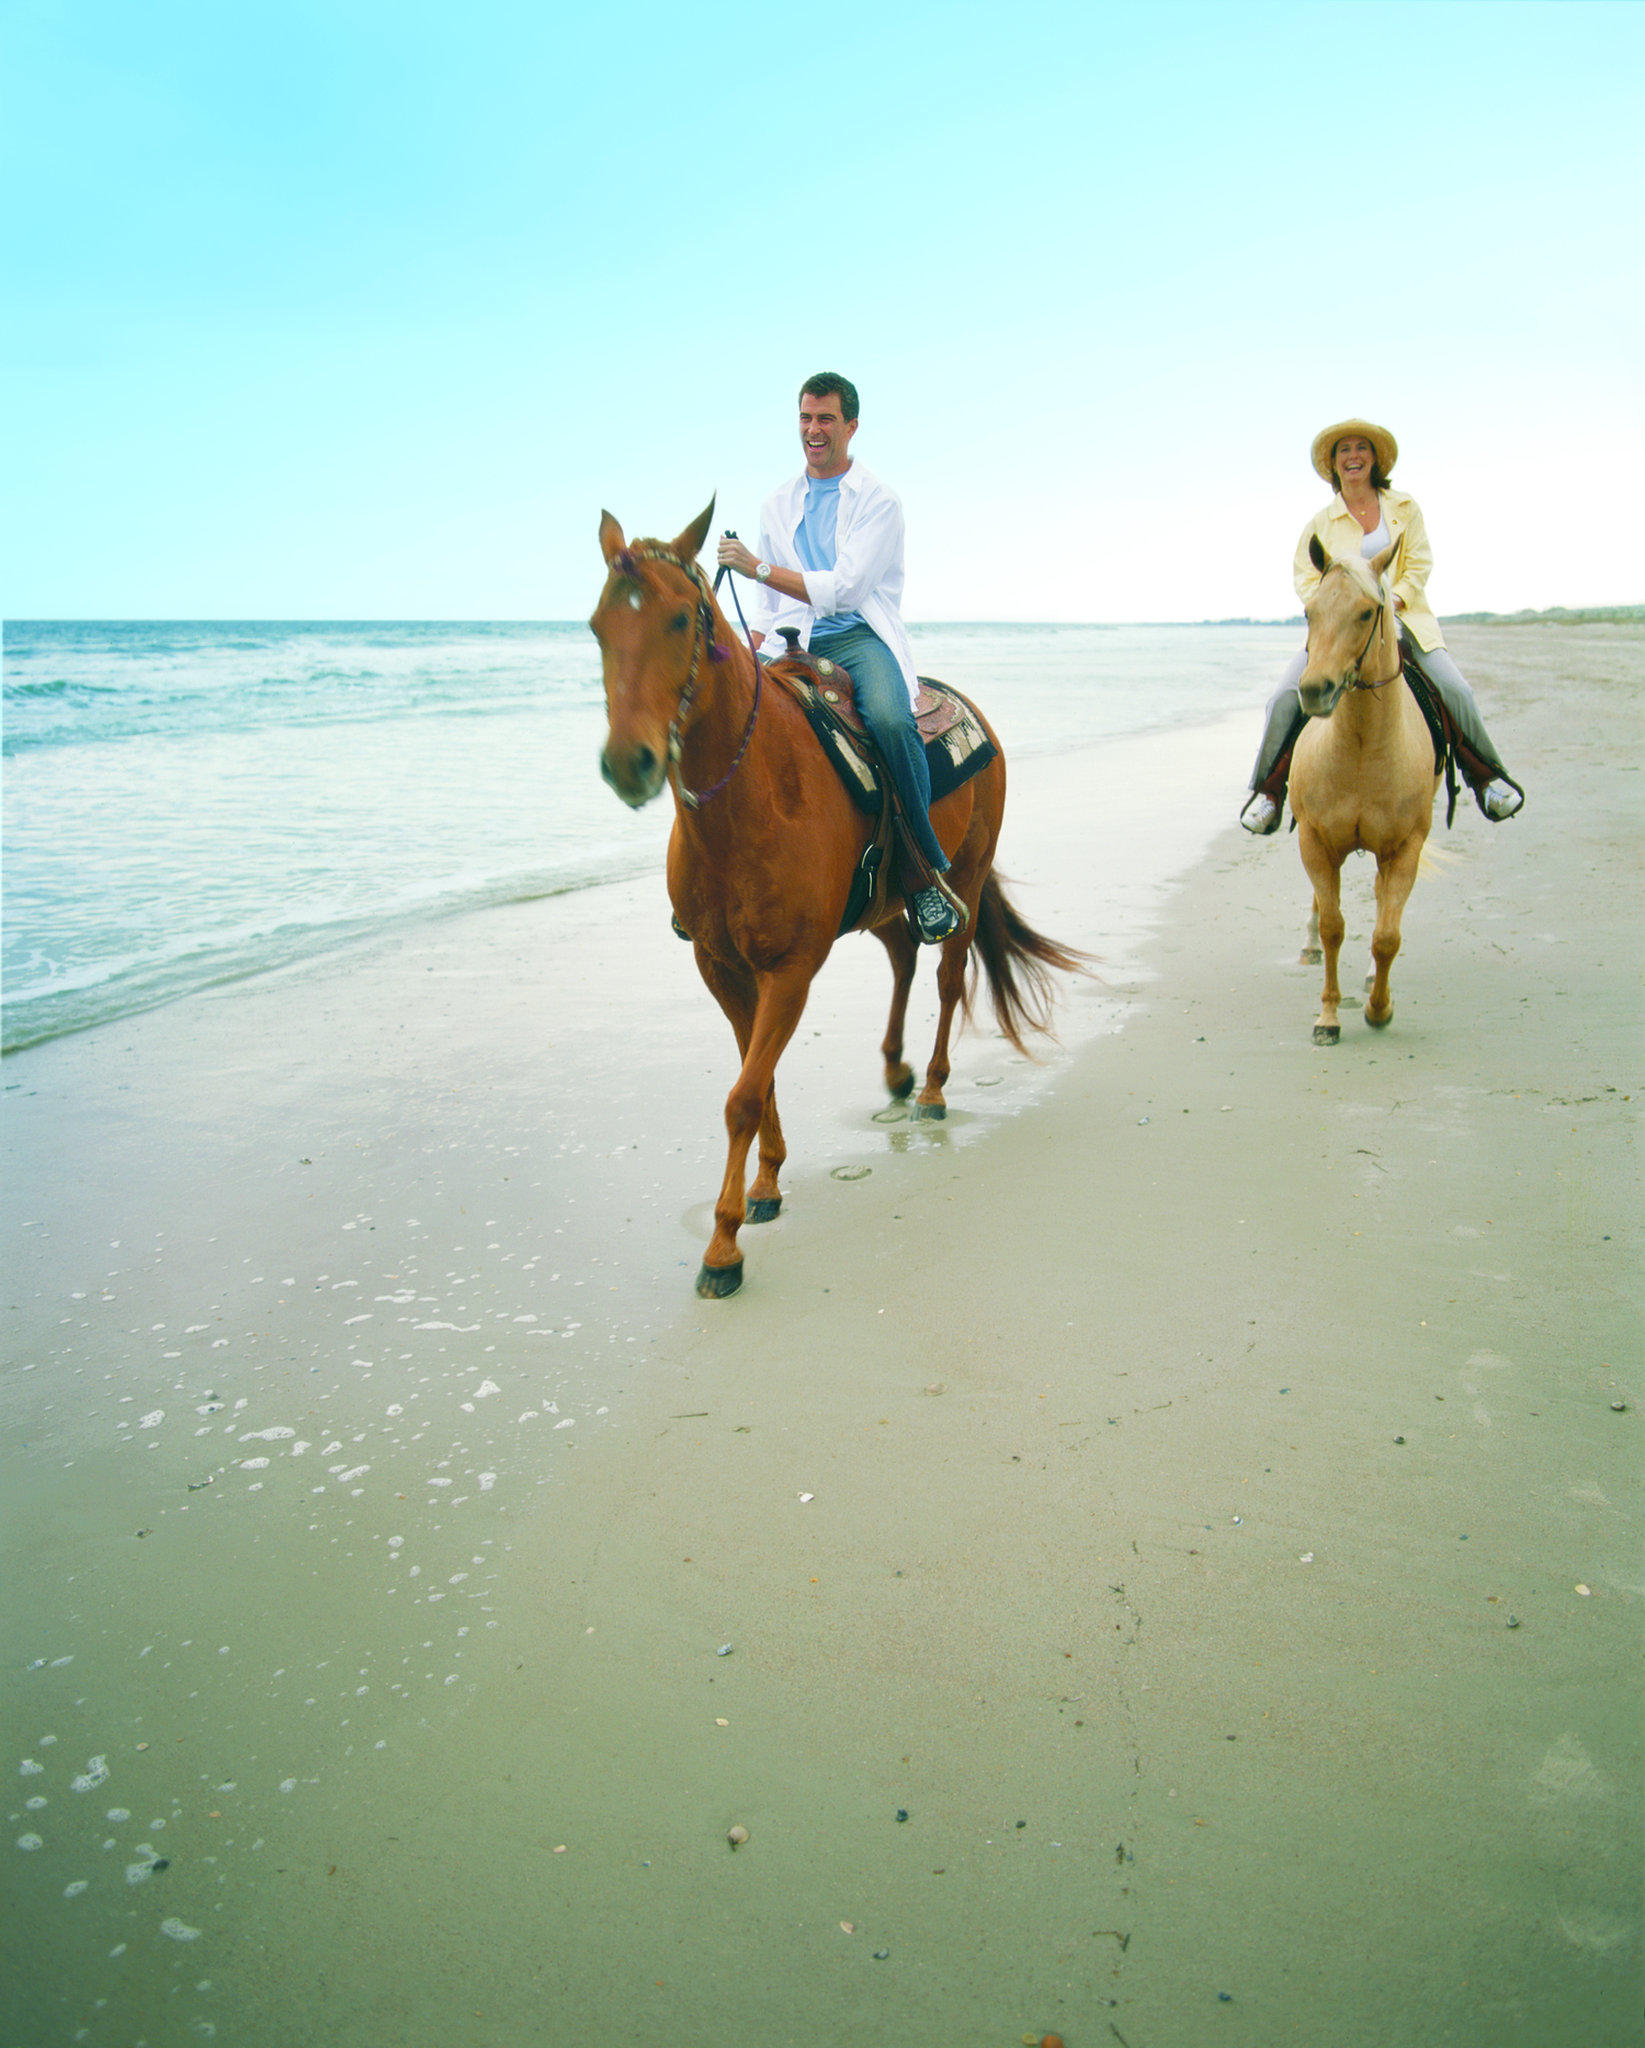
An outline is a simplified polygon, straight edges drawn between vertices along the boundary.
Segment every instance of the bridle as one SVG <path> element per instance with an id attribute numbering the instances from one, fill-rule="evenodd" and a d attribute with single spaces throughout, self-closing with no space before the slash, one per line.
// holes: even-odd
<path id="1" fill-rule="evenodd" d="M 702 655 L 706 647 L 710 662 L 717 665 L 730 660 L 730 651 L 714 639 L 712 595 L 706 576 L 697 561 L 685 559 L 674 550 L 656 542 L 640 541 L 628 545 L 615 556 L 612 564 L 620 573 L 632 575 L 635 559 L 663 562 L 684 572 L 697 592 L 690 660 L 686 679 L 668 729 L 667 754 L 679 799 L 686 809 L 694 810 L 724 791 L 747 753 L 759 712 L 762 670 L 750 636 L 750 650 L 755 672 L 753 700 L 747 722 L 729 767 L 719 781 L 698 792 L 687 786 L 680 768 L 684 729 L 696 695 Z"/>
<path id="2" fill-rule="evenodd" d="M 1379 588 L 1379 599 L 1367 639 L 1355 660 L 1345 690 L 1378 691 L 1399 679 L 1403 670 L 1403 660 L 1397 663 L 1392 675 L 1378 680 L 1366 680 L 1362 674 L 1363 664 L 1384 629 L 1389 600 L 1386 583 L 1384 578 Z M 1333 567 L 1342 567 L 1342 563 L 1334 563 Z"/>

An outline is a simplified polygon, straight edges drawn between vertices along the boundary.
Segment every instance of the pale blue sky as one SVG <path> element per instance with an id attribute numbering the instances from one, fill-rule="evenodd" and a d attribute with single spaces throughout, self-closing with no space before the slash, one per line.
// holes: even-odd
<path id="1" fill-rule="evenodd" d="M 1636 5 L 833 5 L 812 32 L 768 4 L 597 8 L 414 0 L 3 0 L 6 430 L 3 606 L 11 616 L 581 617 L 597 593 L 600 506 L 635 532 L 674 533 L 718 487 L 723 522 L 752 535 L 762 494 L 798 466 L 792 415 L 800 378 L 826 366 L 856 378 L 865 407 L 856 453 L 902 493 L 909 520 L 907 612 L 916 618 L 1156 619 L 1288 612 L 1295 532 L 1325 494 L 1306 466 L 1313 431 L 1353 411 L 1391 425 L 1436 543 L 1439 609 L 1645 600 L 1635 507 L 1641 479 L 1644 8 Z"/>

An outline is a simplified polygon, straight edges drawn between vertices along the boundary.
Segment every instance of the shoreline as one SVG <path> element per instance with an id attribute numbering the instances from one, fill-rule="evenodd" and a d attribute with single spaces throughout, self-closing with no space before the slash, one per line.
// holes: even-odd
<path id="1" fill-rule="evenodd" d="M 723 1162 L 722 1101 L 736 1070 L 730 1034 L 670 925 L 661 867 L 633 878 L 416 920 L 10 1053 L 3 1066 L 19 1200 L 30 1187 L 63 1197 L 61 1230 L 72 1252 L 90 1235 L 119 1235 L 121 1211 L 148 1203 L 166 1215 L 180 1199 L 144 1129 L 193 1092 L 192 1139 L 208 1183 L 251 1169 L 267 1194 L 258 1227 L 276 1242 L 300 1243 L 309 1202 L 344 1203 L 350 1151 L 365 1141 L 392 1156 L 394 1129 L 411 1112 L 438 1125 L 446 1148 L 499 1155 L 509 1144 L 497 1114 L 525 1115 L 542 1149 L 512 1148 L 541 1203 L 568 1199 L 591 1218 L 577 1253 L 585 1270 L 639 1211 L 675 1249 L 652 1273 L 642 1248 L 634 1284 L 648 1311 L 666 1312 L 678 1260 L 696 1268 Z M 907 1147 L 963 1146 L 1040 1098 L 1081 1042 L 1114 1027 L 1129 998 L 1134 958 L 1173 883 L 1201 854 L 1210 830 L 1161 814 L 1154 790 L 1173 777 L 1202 817 L 1237 770 L 1249 720 L 1236 714 L 1177 733 L 1131 733 L 1063 757 L 1036 754 L 1015 765 L 1002 849 L 1016 902 L 1032 922 L 1099 956 L 1098 979 L 1063 983 L 1057 1033 L 1025 1061 L 998 1038 L 984 993 L 973 1029 L 958 1034 L 948 1123 L 916 1130 L 883 1097 L 877 1050 L 891 985 L 880 947 L 856 934 L 836 945 L 779 1074 L 791 1155 L 787 1181 Z M 933 971 L 923 961 L 909 1011 L 909 1057 L 923 1064 L 937 1017 Z M 80 1212 L 84 1183 L 62 1177 L 64 1139 L 70 1160 L 96 1156 L 109 1198 L 107 1231 Z M 1107 774 L 1104 818 L 1085 809 L 1085 792 Z M 647 1187 L 633 1169 L 650 1158 L 666 1176 Z M 88 1283 L 71 1265 L 53 1274 L 64 1290 Z"/>
<path id="2" fill-rule="evenodd" d="M 504 619 L 489 617 L 422 619 L 295 615 L 274 619 L 228 617 L 178 618 L 160 615 L 137 618 L 90 616 L 86 618 L 17 616 L 0 619 L 0 627 L 34 628 L 64 625 L 87 627 L 208 625 L 291 629 L 300 626 L 369 629 L 405 627 L 455 628 L 482 625 L 511 628 L 582 627 L 583 619 Z M 1123 630 L 1139 628 L 1252 627 L 1294 626 L 1302 623 L 1301 612 L 1283 616 L 1261 617 L 1250 615 L 1184 620 L 1092 620 L 908 619 L 911 631 L 1021 627 L 1031 630 L 1068 626 L 1083 630 Z M 1645 604 L 1621 602 L 1579 606 L 1556 605 L 1508 613 L 1469 611 L 1440 615 L 1442 626 L 1591 623 L 1635 625 L 1645 619 Z"/>
<path id="3" fill-rule="evenodd" d="M 408 628 L 371 704 L 309 700 L 303 675 L 286 687 L 291 724 L 263 710 L 203 731 L 173 731 L 161 715 L 153 732 L 112 715 L 112 749 L 74 740 L 75 718 L 32 739 L 19 702 L 7 796 L 8 863 L 4 1051 L 9 1054 L 261 972 L 417 930 L 440 917 L 641 877 L 662 867 L 669 804 L 624 813 L 591 772 L 599 727 L 596 685 L 558 701 L 583 653 L 546 656 L 556 681 L 531 708 L 518 652 L 505 705 L 469 703 L 454 728 L 415 714 L 418 691 L 461 691 L 448 648 L 428 656 L 428 674 L 402 672 L 418 643 Z M 1008 709 L 1002 728 L 1014 766 L 1129 736 L 1112 726 L 1179 731 L 1224 716 L 1274 636 L 1197 635 L 1162 658 L 1160 635 L 1120 635 L 1105 668 L 1090 638 L 1035 629 L 927 634 L 929 665 L 964 685 L 987 680 Z M 323 774 L 296 809 L 246 841 L 233 797 L 263 791 L 278 810 L 315 749 L 327 761 L 341 749 L 349 768 Z M 182 781 L 202 791 L 194 839 L 150 795 Z M 226 646 L 205 669 L 219 704 L 235 703 L 241 654 Z M 421 788 L 430 807 L 415 851 L 406 851 L 401 788 Z M 65 869 L 59 848 L 85 839 L 77 867 Z"/>
<path id="4" fill-rule="evenodd" d="M 1386 1037 L 1348 1020 L 1332 1054 L 1308 1044 L 1319 975 L 1294 964 L 1307 896 L 1294 846 L 1216 827 L 1180 884 L 1118 867 L 1158 789 L 1105 790 L 1034 820 L 1030 921 L 1109 954 L 1129 1010 L 1091 990 L 1074 1047 L 1037 1075 L 976 1029 L 959 1040 L 953 1100 L 1015 1098 L 902 1146 L 870 1116 L 883 984 L 876 947 L 820 983 L 807 1058 L 780 1070 L 793 1157 L 784 1218 L 748 1236 L 748 1285 L 724 1304 L 685 1300 L 718 1174 L 726 1052 L 706 1053 L 684 948 L 651 947 L 634 972 L 668 975 L 665 1115 L 606 1028 L 606 991 L 507 911 L 403 962 L 441 991 L 426 1015 L 367 1014 L 341 971 L 289 977 L 290 1058 L 250 1037 L 247 999 L 215 1000 L 165 1074 L 142 1071 L 111 1026 L 96 1059 L 56 1058 L 39 1159 L 60 1181 L 12 1313 L 55 1385 L 8 1374 L 5 1463 L 22 1665 L 8 1709 L 46 1788 L 41 1850 L 11 1856 L 10 1970 L 43 2034 L 215 2021 L 243 2041 L 605 2038 L 649 2044 L 1068 2039 L 1182 2044 L 1624 2042 L 1637 2015 L 1638 1670 L 1637 1243 L 1629 873 L 1639 748 L 1592 759 L 1575 734 L 1608 719 L 1645 643 L 1556 678 L 1520 629 L 1457 635 L 1457 652 L 1532 800 L 1506 828 L 1460 813 L 1413 894 Z M 128 1891 L 94 1845 L 105 1799 L 167 1829 L 170 1869 Z M 566 1102 L 607 1132 L 597 1175 L 572 1158 L 583 1270 L 543 1250 L 573 1224 L 548 1185 Z M 634 1338 L 640 1369 L 605 1427 L 570 1394 L 588 1330 Z M 1192 770 L 1235 810 L 1254 714 Z M 111 1770 L 90 1801 L 60 1785 L 55 1756 Z M 1352 878 L 1345 971 L 1364 954 L 1367 876 Z M 155 1938 L 160 1888 L 199 1944 Z M 620 1294 L 610 1326 L 578 1312 L 576 1288 Z"/>

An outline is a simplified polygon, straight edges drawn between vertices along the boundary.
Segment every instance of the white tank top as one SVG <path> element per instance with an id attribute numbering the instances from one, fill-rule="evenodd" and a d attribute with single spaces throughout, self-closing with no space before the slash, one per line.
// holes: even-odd
<path id="1" fill-rule="evenodd" d="M 1392 544 L 1384 511 L 1381 515 L 1376 529 L 1363 537 L 1361 547 L 1362 557 L 1368 560 Z"/>

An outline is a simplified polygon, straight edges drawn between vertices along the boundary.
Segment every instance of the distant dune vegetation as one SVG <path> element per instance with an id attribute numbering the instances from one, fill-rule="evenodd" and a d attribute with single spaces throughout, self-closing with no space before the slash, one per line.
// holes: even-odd
<path id="1" fill-rule="evenodd" d="M 1443 615 L 1442 624 L 1490 624 L 1495 625 L 1542 624 L 1636 623 L 1645 621 L 1645 604 L 1577 608 L 1555 607 L 1544 610 L 1521 610 L 1508 615 L 1485 611 Z"/>
<path id="2" fill-rule="evenodd" d="M 1442 614 L 1442 624 L 1483 625 L 1629 623 L 1645 623 L 1645 604 L 1578 608 L 1554 607 L 1544 610 L 1521 610 L 1510 614 L 1482 611 Z M 1231 627 L 1242 626 L 1287 626 L 1304 627 L 1306 622 L 1299 613 L 1286 618 L 1256 618 L 1245 616 L 1193 622 L 1197 624 Z"/>

